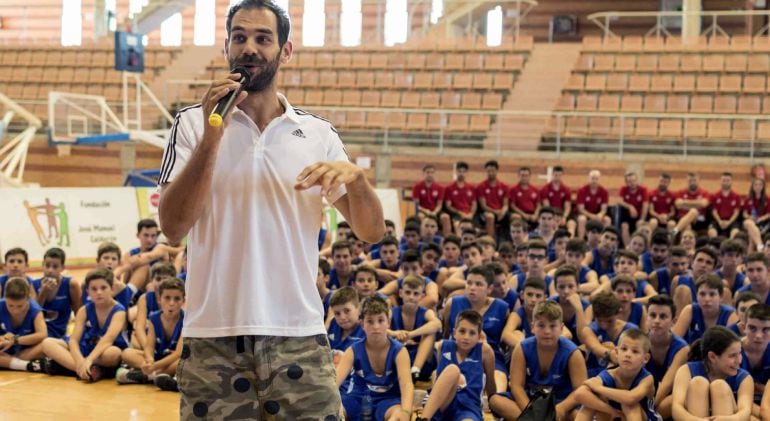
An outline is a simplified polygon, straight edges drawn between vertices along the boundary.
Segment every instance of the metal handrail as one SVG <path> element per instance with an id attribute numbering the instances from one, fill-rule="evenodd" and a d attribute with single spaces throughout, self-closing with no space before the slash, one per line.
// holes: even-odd
<path id="1" fill-rule="evenodd" d="M 719 34 L 727 37 L 727 33 L 718 25 L 717 20 L 720 17 L 765 16 L 770 16 L 770 10 L 723 10 L 721 11 L 649 11 L 632 12 L 610 11 L 594 13 L 586 17 L 604 32 L 604 40 L 610 37 L 619 37 L 610 28 L 612 21 L 621 18 L 648 18 L 652 17 L 656 18 L 656 25 L 644 36 L 649 36 L 653 33 L 660 38 L 662 32 L 667 36 L 672 36 L 662 23 L 662 19 L 666 17 L 680 17 L 691 16 L 712 17 L 712 25 L 703 31 L 703 35 L 712 35 Z M 766 33 L 770 36 L 770 22 L 757 31 L 756 35 L 760 35 Z"/>
<path id="2" fill-rule="evenodd" d="M 29 144 L 31 143 L 37 130 L 42 127 L 42 122 L 35 116 L 22 107 L 17 103 L 0 92 L 0 104 L 4 105 L 8 110 L 3 119 L 3 124 L 7 125 L 15 114 L 27 121 L 27 127 L 0 148 L 0 177 L 9 184 L 13 186 L 19 187 L 23 186 L 23 178 Z"/>

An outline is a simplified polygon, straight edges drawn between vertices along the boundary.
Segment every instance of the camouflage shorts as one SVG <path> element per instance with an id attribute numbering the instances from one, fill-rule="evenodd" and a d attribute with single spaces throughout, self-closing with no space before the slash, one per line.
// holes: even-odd
<path id="1" fill-rule="evenodd" d="M 185 338 L 181 358 L 177 370 L 177 376 L 181 397 L 181 420 L 338 420 L 341 406 L 330 349 L 325 334 L 305 337 L 244 336 L 216 338 Z"/>

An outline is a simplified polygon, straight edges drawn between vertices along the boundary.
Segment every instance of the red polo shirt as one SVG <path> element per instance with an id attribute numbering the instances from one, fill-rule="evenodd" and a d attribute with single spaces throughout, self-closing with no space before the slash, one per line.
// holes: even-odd
<path id="1" fill-rule="evenodd" d="M 758 218 L 765 215 L 770 212 L 770 206 L 768 206 L 768 199 L 766 196 L 764 205 L 761 207 L 759 201 L 754 199 L 748 196 L 744 202 L 743 208 L 750 216 L 754 216 Z"/>
<path id="2" fill-rule="evenodd" d="M 571 191 L 567 186 L 562 183 L 557 189 L 552 182 L 548 182 L 540 191 L 541 199 L 542 203 L 548 200 L 551 208 L 558 208 L 564 210 L 565 206 L 565 203 L 571 200 Z"/>
<path id="3" fill-rule="evenodd" d="M 444 195 L 445 201 L 458 210 L 464 213 L 470 212 L 474 201 L 477 199 L 473 185 L 467 182 L 466 181 L 462 187 L 457 186 L 457 182 L 454 182 L 446 187 Z"/>
<path id="4" fill-rule="evenodd" d="M 520 184 L 518 184 L 509 189 L 509 200 L 511 204 L 516 206 L 520 210 L 528 214 L 532 214 L 536 211 L 539 201 L 540 192 L 537 188 L 531 185 L 524 187 Z"/>
<path id="5" fill-rule="evenodd" d="M 671 191 L 667 190 L 664 192 L 660 192 L 659 189 L 655 189 L 650 192 L 649 198 L 652 208 L 657 214 L 666 214 L 671 215 L 672 211 L 674 210 L 674 206 L 676 197 Z"/>
<path id="6" fill-rule="evenodd" d="M 637 186 L 635 191 L 631 192 L 630 188 L 626 185 L 622 186 L 620 189 L 619 194 L 623 201 L 633 206 L 636 210 L 639 216 L 641 217 L 642 207 L 645 202 L 649 201 L 648 191 L 642 186 Z"/>
<path id="7" fill-rule="evenodd" d="M 726 196 L 725 196 L 721 190 L 711 196 L 711 208 L 716 211 L 722 221 L 730 219 L 735 211 L 741 209 L 742 203 L 740 196 L 731 189 Z"/>
<path id="8" fill-rule="evenodd" d="M 482 198 L 486 200 L 486 205 L 490 208 L 496 210 L 502 209 L 504 200 L 508 193 L 508 188 L 505 184 L 496 179 L 494 187 L 490 184 L 489 180 L 485 180 L 476 186 L 476 196 L 480 202 Z"/>
<path id="9" fill-rule="evenodd" d="M 710 197 L 709 193 L 699 187 L 695 192 L 690 192 L 689 189 L 685 188 L 677 194 L 677 198 L 685 200 L 695 200 L 706 199 L 710 201 Z M 688 210 L 678 210 L 677 216 L 680 217 L 686 214 Z M 706 214 L 707 207 L 700 209 L 700 213 L 705 216 Z"/>
<path id="10" fill-rule="evenodd" d="M 587 212 L 593 213 L 597 213 L 601 210 L 601 206 L 608 204 L 608 193 L 606 189 L 601 186 L 598 186 L 595 192 L 591 192 L 590 185 L 585 185 L 577 191 L 576 205 L 580 205 L 582 204 Z"/>
<path id="11" fill-rule="evenodd" d="M 418 202 L 420 207 L 431 210 L 435 209 L 437 205 L 443 201 L 444 197 L 444 188 L 436 182 L 431 183 L 431 185 L 427 186 L 424 180 L 415 184 L 412 189 L 412 198 Z"/>

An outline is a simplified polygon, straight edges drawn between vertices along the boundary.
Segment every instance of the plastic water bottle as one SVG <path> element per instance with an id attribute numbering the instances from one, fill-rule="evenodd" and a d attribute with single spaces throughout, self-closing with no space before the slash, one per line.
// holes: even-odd
<path id="1" fill-rule="evenodd" d="M 372 400 L 370 394 L 367 392 L 362 400 L 361 409 L 361 421 L 373 421 L 373 409 Z"/>

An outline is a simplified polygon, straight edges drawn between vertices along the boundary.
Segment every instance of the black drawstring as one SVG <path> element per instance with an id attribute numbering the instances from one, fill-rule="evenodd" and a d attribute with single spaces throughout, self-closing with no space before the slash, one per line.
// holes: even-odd
<path id="1" fill-rule="evenodd" d="M 244 336 L 237 336 L 236 339 L 236 352 L 240 354 L 245 352 L 245 347 Z"/>

